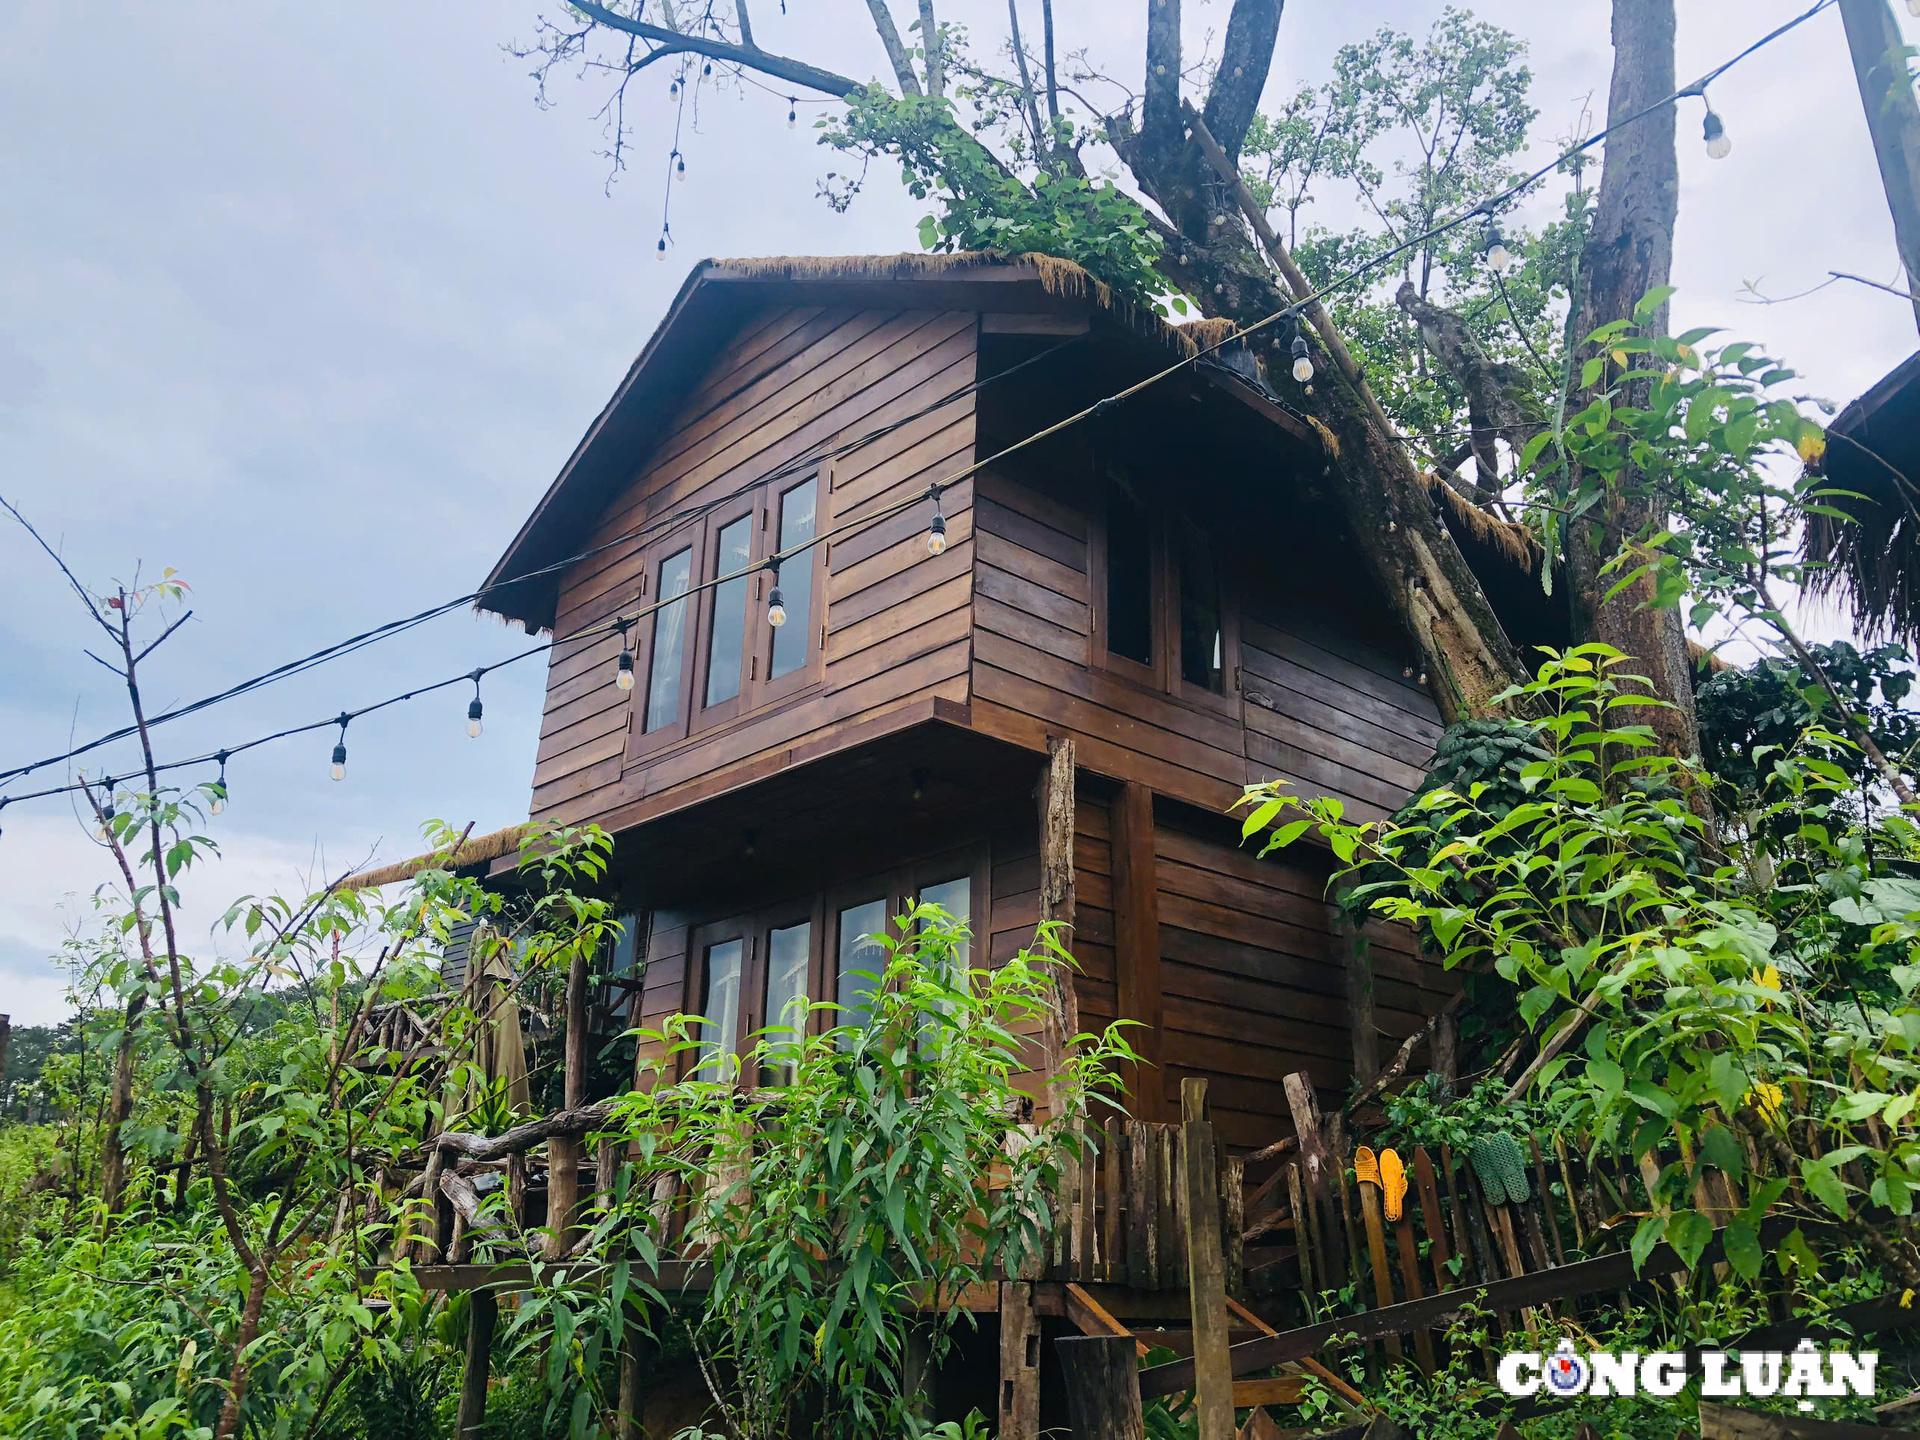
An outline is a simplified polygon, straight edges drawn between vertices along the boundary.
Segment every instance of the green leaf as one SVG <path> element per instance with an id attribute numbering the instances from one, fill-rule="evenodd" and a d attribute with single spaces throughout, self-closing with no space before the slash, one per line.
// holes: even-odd
<path id="1" fill-rule="evenodd" d="M 1839 1218 L 1846 1219 L 1849 1212 L 1845 1187 L 1829 1165 L 1802 1158 L 1800 1163 L 1802 1178 L 1809 1192 Z"/>
<path id="2" fill-rule="evenodd" d="M 1630 1250 L 1636 1274 L 1640 1271 L 1653 1251 L 1663 1239 L 1669 1216 L 1655 1214 L 1644 1218 L 1637 1228 L 1630 1244 Z"/>
<path id="3" fill-rule="evenodd" d="M 1664 1238 L 1678 1255 L 1689 1272 L 1694 1269 L 1713 1235 L 1714 1228 L 1710 1218 L 1696 1211 L 1677 1211 L 1669 1216 Z"/>
<path id="4" fill-rule="evenodd" d="M 1723 1249 L 1729 1263 L 1741 1277 L 1750 1281 L 1758 1280 L 1763 1264 L 1763 1255 L 1757 1229 L 1745 1220 L 1734 1220 L 1727 1225 L 1722 1235 Z"/>

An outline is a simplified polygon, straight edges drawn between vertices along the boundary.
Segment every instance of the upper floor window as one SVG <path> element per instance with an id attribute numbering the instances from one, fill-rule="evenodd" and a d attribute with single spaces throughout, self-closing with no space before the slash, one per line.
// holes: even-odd
<path id="1" fill-rule="evenodd" d="M 1172 503 L 1148 500 L 1129 480 L 1114 474 L 1107 481 L 1095 593 L 1104 603 L 1095 616 L 1095 657 L 1103 667 L 1165 692 L 1212 705 L 1229 694 L 1237 640 L 1220 567 L 1215 534 Z"/>
<path id="2" fill-rule="evenodd" d="M 821 672 L 821 601 L 825 588 L 825 547 L 812 544 L 819 532 L 820 475 L 794 483 L 763 487 L 706 516 L 690 538 L 685 528 L 658 543 L 648 557 L 642 597 L 660 605 L 642 631 L 646 654 L 636 657 L 647 688 L 637 700 L 628 756 L 661 748 L 816 682 Z M 763 562 L 776 552 L 787 554 L 779 572 L 786 622 L 776 627 L 767 618 L 773 579 Z"/>

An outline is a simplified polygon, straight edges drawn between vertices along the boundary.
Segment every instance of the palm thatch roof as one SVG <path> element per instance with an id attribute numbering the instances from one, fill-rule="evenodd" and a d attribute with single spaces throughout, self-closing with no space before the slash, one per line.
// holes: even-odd
<path id="1" fill-rule="evenodd" d="M 458 870 L 486 863 L 505 855 L 518 853 L 520 844 L 529 827 L 524 821 L 465 841 L 450 852 L 442 849 L 361 873 L 346 880 L 339 888 L 345 890 L 375 888 L 404 881 L 430 868 Z"/>
<path id="2" fill-rule="evenodd" d="M 1912 648 L 1920 638 L 1920 490 L 1912 477 L 1920 477 L 1920 353 L 1914 354 L 1841 411 L 1828 428 L 1828 444 L 1820 463 L 1829 487 L 1847 494 L 1829 495 L 1823 502 L 1846 516 L 1810 516 L 1803 540 L 1803 557 L 1814 568 L 1809 587 L 1817 594 L 1842 598 L 1850 608 L 1855 628 L 1864 636 L 1886 636 Z"/>

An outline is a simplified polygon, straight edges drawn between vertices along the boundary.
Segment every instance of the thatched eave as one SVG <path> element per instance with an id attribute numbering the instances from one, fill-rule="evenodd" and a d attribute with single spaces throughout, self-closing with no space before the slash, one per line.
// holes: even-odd
<path id="1" fill-rule="evenodd" d="M 485 864 L 502 856 L 518 853 L 521 842 L 529 827 L 523 822 L 464 841 L 450 852 L 444 850 L 432 852 L 358 874 L 345 881 L 339 888 L 343 890 L 369 889 L 402 882 L 430 869 L 460 870 Z"/>

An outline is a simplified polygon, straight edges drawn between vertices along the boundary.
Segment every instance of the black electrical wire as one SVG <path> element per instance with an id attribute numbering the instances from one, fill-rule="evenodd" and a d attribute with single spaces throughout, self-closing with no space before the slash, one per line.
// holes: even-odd
<path id="1" fill-rule="evenodd" d="M 1682 98 L 1704 94 L 1704 87 L 1745 59 L 1839 1 L 1819 0 L 1809 9 L 1768 33 L 1699 79 L 1598 132 L 1464 212 L 1398 244 L 1264 318 L 1237 329 L 1219 341 L 932 484 L 926 492 L 750 566 L 690 587 L 687 591 L 629 614 L 520 653 L 492 669 L 551 649 L 557 645 L 597 637 L 622 621 L 628 625 L 670 604 L 808 550 L 815 545 L 896 514 L 995 463 L 1087 419 L 1107 413 L 1127 399 L 1216 352 L 1289 317 L 1296 317 L 1329 295 L 1373 273 L 1389 261 L 1482 215 L 1490 215 L 1573 157 Z M 663 526 L 678 526 L 747 491 L 854 450 L 930 412 L 1030 365 L 1068 344 L 1072 339 L 932 404 L 927 409 L 830 452 L 792 461 L 733 493 L 502 583 L 511 584 L 540 577 L 644 537 Z M 190 714 L 417 624 L 481 597 L 480 590 L 402 621 L 393 622 L 209 697 L 151 719 L 149 727 Z M 61 755 L 0 772 L 0 782 L 73 758 L 137 732 L 134 726 L 125 728 Z M 472 671 L 383 701 L 349 715 L 365 714 L 473 677 Z M 228 755 L 276 739 L 337 723 L 337 718 L 282 731 L 238 747 L 227 747 Z M 4 799 L 36 798 L 86 788 L 83 782 Z M 157 768 L 173 769 L 214 759 L 211 754 Z"/>

